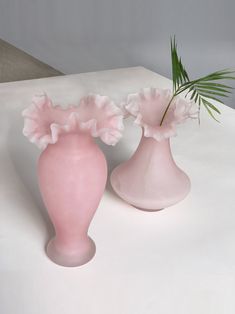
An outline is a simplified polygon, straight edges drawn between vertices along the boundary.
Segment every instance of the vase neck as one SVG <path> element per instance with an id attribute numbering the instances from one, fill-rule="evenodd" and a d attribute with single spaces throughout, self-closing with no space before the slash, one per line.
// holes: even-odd
<path id="1" fill-rule="evenodd" d="M 137 170 L 143 164 L 145 168 L 145 171 L 149 171 L 154 173 L 159 171 L 158 167 L 165 168 L 174 167 L 175 165 L 172 155 L 170 147 L 170 142 L 168 138 L 159 142 L 152 138 L 147 138 L 143 134 L 137 149 L 129 161 L 136 165 L 137 165 Z"/>
<path id="2" fill-rule="evenodd" d="M 93 137 L 90 134 L 83 132 L 79 133 L 76 133 L 64 134 L 59 137 L 58 142 L 54 145 L 63 146 L 66 150 L 66 148 L 75 149 L 80 148 L 80 149 L 84 146 L 90 145 L 94 145 Z"/>
<path id="3" fill-rule="evenodd" d="M 154 153 L 155 151 L 159 152 L 160 151 L 167 153 L 171 153 L 170 147 L 170 143 L 169 139 L 165 139 L 161 141 L 158 141 L 153 138 L 149 137 L 148 138 L 143 135 L 145 134 L 142 134 L 142 137 L 139 145 L 138 150 L 146 150 L 146 151 Z"/>

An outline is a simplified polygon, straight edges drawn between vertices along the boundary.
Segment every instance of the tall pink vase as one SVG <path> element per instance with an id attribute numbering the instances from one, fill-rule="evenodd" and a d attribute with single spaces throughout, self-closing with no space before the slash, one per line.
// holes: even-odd
<path id="1" fill-rule="evenodd" d="M 49 243 L 47 247 L 47 254 L 55 263 L 66 266 L 76 266 L 81 265 L 89 261 L 95 255 L 95 245 L 92 239 L 88 235 L 88 228 L 98 206 L 104 191 L 107 177 L 107 169 L 106 160 L 102 152 L 95 143 L 90 135 L 82 134 L 72 134 L 61 136 L 56 144 L 50 145 L 42 152 L 38 162 L 38 176 L 41 193 L 51 219 L 55 228 L 56 236 Z"/>
<path id="2" fill-rule="evenodd" d="M 107 96 L 89 95 L 80 100 L 79 106 L 71 106 L 65 109 L 53 105 L 50 99 L 45 95 L 35 97 L 31 106 L 22 112 L 25 119 L 23 134 L 28 137 L 30 141 L 34 143 L 43 150 L 38 161 L 38 179 L 43 200 L 55 229 L 55 236 L 47 246 L 47 253 L 50 259 L 59 265 L 68 266 L 79 266 L 89 261 L 95 255 L 95 244 L 88 234 L 89 226 L 103 194 L 107 178 L 107 165 L 104 155 L 92 138 L 98 137 L 105 143 L 109 145 L 115 145 L 121 137 L 123 114 Z"/>
<path id="3" fill-rule="evenodd" d="M 158 142 L 152 138 L 147 138 L 143 136 L 136 151 L 130 159 L 116 167 L 111 174 L 111 184 L 115 192 L 124 200 L 137 208 L 149 211 L 156 211 L 170 206 L 182 200 L 188 193 L 190 189 L 190 181 L 187 175 L 178 167 L 174 161 L 171 153 L 169 139 Z"/>

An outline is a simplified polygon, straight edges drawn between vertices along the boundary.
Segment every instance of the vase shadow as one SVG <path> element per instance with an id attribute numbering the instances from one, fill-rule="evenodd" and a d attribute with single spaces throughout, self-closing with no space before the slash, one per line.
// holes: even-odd
<path id="1" fill-rule="evenodd" d="M 121 141 L 113 147 L 105 144 L 99 140 L 97 142 L 100 147 L 104 153 L 106 157 L 108 168 L 108 176 L 106 186 L 106 190 L 112 194 L 116 195 L 117 196 L 112 187 L 110 181 L 110 177 L 111 173 L 115 167 L 116 167 L 121 163 L 128 159 L 131 155 L 130 151 L 128 148 L 128 144 L 123 141 Z"/>
<path id="2" fill-rule="evenodd" d="M 23 136 L 22 132 L 23 126 L 23 119 L 20 112 L 16 110 L 13 112 L 11 112 L 11 118 L 8 120 L 13 122 L 10 127 L 8 133 L 7 145 L 8 155 L 13 166 L 14 170 L 18 178 L 24 187 L 24 189 L 19 190 L 25 194 L 25 198 L 31 199 L 31 202 L 36 206 L 26 206 L 29 210 L 29 214 L 38 229 L 41 230 L 43 224 L 46 231 L 45 237 L 47 239 L 51 238 L 54 233 L 54 229 L 42 200 L 41 197 L 37 181 L 37 174 L 36 172 L 37 160 L 41 152 L 33 145 L 29 143 L 27 139 Z"/>
<path id="3" fill-rule="evenodd" d="M 121 139 L 115 146 L 110 146 L 105 144 L 100 140 L 98 138 L 97 142 L 100 147 L 104 153 L 106 157 L 108 166 L 108 177 L 106 186 L 106 190 L 110 193 L 116 197 L 118 197 L 111 186 L 110 179 L 111 172 L 120 164 L 130 158 L 138 146 L 142 134 L 140 129 L 133 127 L 133 124 L 129 118 L 125 122 L 125 128 L 123 133 L 123 137 Z M 135 136 L 132 135 L 135 134 Z"/>

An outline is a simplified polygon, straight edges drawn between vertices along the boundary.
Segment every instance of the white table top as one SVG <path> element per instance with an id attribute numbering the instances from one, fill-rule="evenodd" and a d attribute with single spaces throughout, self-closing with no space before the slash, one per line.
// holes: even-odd
<path id="1" fill-rule="evenodd" d="M 20 113 L 30 102 L 33 94 L 44 91 L 56 102 L 64 105 L 78 102 L 79 98 L 89 92 L 112 96 L 117 101 L 121 100 L 127 93 L 136 92 L 142 87 L 152 86 L 159 87 L 172 87 L 169 80 L 142 67 L 122 69 L 18 82 L 0 84 L 0 314 L 180 314 L 235 314 L 235 135 L 235 111 L 225 106 L 221 106 L 222 115 L 220 124 L 213 121 L 206 112 L 202 112 L 202 120 L 200 128 L 196 122 L 189 122 L 181 126 L 177 137 L 172 139 L 172 152 L 178 164 L 191 177 L 192 189 L 188 197 L 181 203 L 159 212 L 148 212 L 140 211 L 126 204 L 107 189 L 91 225 L 89 233 L 96 243 L 97 251 L 95 258 L 89 263 L 79 268 L 66 268 L 55 265 L 45 255 L 44 248 L 53 231 L 39 194 L 35 167 L 40 151 L 22 136 L 23 120 Z M 111 168 L 129 156 L 138 144 L 140 133 L 139 128 L 127 123 L 123 140 L 114 147 L 105 147 Z"/>

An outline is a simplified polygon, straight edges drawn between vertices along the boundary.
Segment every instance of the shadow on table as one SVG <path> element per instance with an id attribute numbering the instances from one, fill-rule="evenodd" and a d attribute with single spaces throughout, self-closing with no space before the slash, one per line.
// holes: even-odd
<path id="1" fill-rule="evenodd" d="M 106 157 L 108 166 L 108 177 L 106 186 L 106 190 L 111 193 L 116 195 L 114 192 L 110 183 L 110 176 L 113 169 L 121 163 L 129 158 L 130 153 L 128 149 L 127 144 L 125 141 L 121 141 L 114 146 L 110 146 L 105 144 L 99 140 L 97 142 L 100 147 L 104 153 Z"/>

